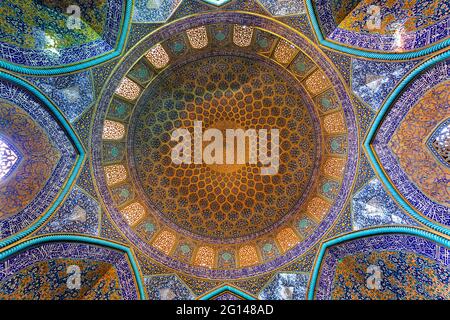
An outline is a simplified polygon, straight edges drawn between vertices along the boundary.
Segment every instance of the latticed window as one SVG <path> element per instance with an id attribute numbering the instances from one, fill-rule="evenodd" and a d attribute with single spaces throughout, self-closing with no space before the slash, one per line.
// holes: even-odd
<path id="1" fill-rule="evenodd" d="M 10 174 L 18 162 L 19 161 L 19 157 L 17 153 L 13 150 L 13 148 L 0 139 L 0 179 L 4 178 L 5 177 Z"/>
<path id="2" fill-rule="evenodd" d="M 330 204 L 328 202 L 323 199 L 319 197 L 315 197 L 309 201 L 307 208 L 307 212 L 310 216 L 314 217 L 318 220 L 320 220 L 326 215 L 330 208 Z"/>
<path id="3" fill-rule="evenodd" d="M 164 230 L 157 236 L 152 245 L 164 253 L 168 255 L 171 251 L 173 247 L 175 244 L 176 238 L 175 234 L 169 231 L 165 230 Z"/>
<path id="4" fill-rule="evenodd" d="M 340 133 L 345 133 L 346 131 L 346 127 L 343 113 L 342 112 L 338 112 L 336 113 L 330 114 L 325 116 L 323 122 L 324 127 L 326 132 L 331 134 Z"/>
<path id="5" fill-rule="evenodd" d="M 288 250 L 293 247 L 299 243 L 299 238 L 292 228 L 284 228 L 278 233 L 276 237 L 280 246 L 283 251 L 284 252 Z"/>
<path id="6" fill-rule="evenodd" d="M 198 248 L 198 250 L 195 259 L 195 264 L 199 266 L 210 268 L 214 267 L 214 257 L 215 257 L 213 248 L 205 246 Z"/>
<path id="7" fill-rule="evenodd" d="M 322 71 L 323 70 L 317 69 L 306 79 L 305 84 L 307 89 L 312 95 L 316 95 L 322 92 L 326 89 L 331 86 L 331 85 L 328 79 Z"/>
<path id="8" fill-rule="evenodd" d="M 340 177 L 342 176 L 344 170 L 345 164 L 345 159 L 339 158 L 330 158 L 326 160 L 324 171 L 327 175 L 339 178 Z"/>
<path id="9" fill-rule="evenodd" d="M 105 120 L 103 129 L 102 138 L 106 140 L 119 140 L 123 138 L 125 134 L 125 126 L 121 123 L 114 121 L 109 120 Z"/>
<path id="10" fill-rule="evenodd" d="M 126 99 L 131 100 L 135 100 L 139 95 L 141 91 L 141 88 L 136 83 L 126 77 L 122 79 L 122 80 L 115 92 L 118 95 Z"/>
<path id="11" fill-rule="evenodd" d="M 250 46 L 252 40 L 253 32 L 253 27 L 239 25 L 235 25 L 234 28 L 233 38 L 233 42 L 238 46 L 241 47 L 245 47 Z"/>
<path id="12" fill-rule="evenodd" d="M 192 47 L 196 49 L 200 49 L 206 47 L 208 44 L 208 39 L 206 27 L 202 26 L 201 27 L 190 29 L 186 31 L 189 41 Z"/>
<path id="13" fill-rule="evenodd" d="M 290 63 L 298 52 L 298 49 L 292 44 L 284 40 L 280 40 L 275 50 L 274 55 L 275 58 L 279 63 L 286 64 Z"/>
<path id="14" fill-rule="evenodd" d="M 145 56 L 149 61 L 155 68 L 160 69 L 164 67 L 168 64 L 170 59 L 165 49 L 159 44 L 157 44 L 148 51 Z"/>
<path id="15" fill-rule="evenodd" d="M 127 173 L 125 167 L 122 165 L 112 165 L 104 168 L 106 179 L 108 185 L 113 185 L 123 181 L 127 178 Z"/>
<path id="16" fill-rule="evenodd" d="M 137 203 L 133 203 L 121 210 L 121 213 L 129 225 L 133 225 L 137 223 L 145 214 L 145 210 L 143 206 L 140 203 L 136 202 Z"/>
<path id="17" fill-rule="evenodd" d="M 247 245 L 242 247 L 239 250 L 239 261 L 241 266 L 243 267 L 253 265 L 258 263 L 259 261 L 256 249 L 254 246 Z"/>

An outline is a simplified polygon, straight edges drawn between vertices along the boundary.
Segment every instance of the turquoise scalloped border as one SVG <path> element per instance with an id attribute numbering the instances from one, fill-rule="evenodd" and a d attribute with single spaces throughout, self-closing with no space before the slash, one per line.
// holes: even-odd
<path id="1" fill-rule="evenodd" d="M 4 72 L 0 71 L 0 79 L 9 81 L 29 91 L 39 100 L 46 105 L 50 111 L 56 118 L 63 127 L 78 152 L 77 160 L 68 179 L 58 197 L 49 209 L 36 221 L 27 228 L 16 234 L 9 237 L 4 240 L 0 241 L 0 248 L 7 246 L 30 234 L 46 221 L 53 213 L 63 200 L 70 189 L 73 182 L 77 176 L 85 159 L 86 155 L 82 145 L 72 128 L 68 122 L 61 113 L 39 90 L 23 80 Z"/>
<path id="2" fill-rule="evenodd" d="M 390 95 L 378 113 L 368 133 L 363 145 L 365 151 L 368 156 L 369 161 L 380 179 L 390 194 L 401 206 L 404 209 L 413 217 L 425 225 L 437 231 L 450 236 L 450 229 L 439 225 L 425 218 L 419 214 L 404 200 L 391 183 L 386 175 L 383 171 L 375 156 L 374 152 L 371 147 L 371 143 L 385 115 L 397 98 L 416 76 L 431 66 L 446 59 L 450 58 L 450 51 L 447 51 L 426 61 L 410 72 L 400 83 Z"/>
<path id="3" fill-rule="evenodd" d="M 84 236 L 68 235 L 48 235 L 28 240 L 13 247 L 5 251 L 0 253 L 0 261 L 18 252 L 34 245 L 53 242 L 70 241 L 72 242 L 83 243 L 98 245 L 114 249 L 119 250 L 127 254 L 129 260 L 132 268 L 139 291 L 139 295 L 141 300 L 145 300 L 145 293 L 143 284 L 141 279 L 139 275 L 139 269 L 132 252 L 128 247 L 115 243 L 106 240 Z"/>
<path id="4" fill-rule="evenodd" d="M 401 234 L 414 235 L 436 242 L 439 244 L 450 248 L 450 241 L 440 236 L 427 231 L 410 227 L 383 227 L 381 228 L 377 228 L 364 230 L 351 233 L 328 241 L 323 243 L 316 259 L 308 291 L 308 300 L 314 300 L 316 286 L 320 269 L 320 267 L 326 251 L 330 247 L 348 241 L 363 237 L 387 234 L 393 234 L 397 233 Z"/>
<path id="5" fill-rule="evenodd" d="M 349 47 L 328 41 L 324 36 L 320 28 L 318 20 L 316 16 L 314 5 L 312 0 L 305 0 L 307 7 L 307 13 L 309 17 L 313 27 L 315 33 L 319 43 L 325 47 L 356 56 L 366 58 L 389 60 L 404 60 L 417 58 L 428 55 L 432 53 L 440 50 L 450 46 L 450 39 L 447 39 L 441 42 L 435 44 L 427 48 L 412 52 L 398 53 L 387 53 L 373 52 Z"/>
<path id="6" fill-rule="evenodd" d="M 229 291 L 247 300 L 256 300 L 253 297 L 231 286 L 227 285 L 221 287 L 216 289 L 202 297 L 198 300 L 210 300 L 216 296 L 224 292 Z"/>
<path id="7" fill-rule="evenodd" d="M 78 63 L 68 66 L 43 68 L 18 65 L 4 60 L 0 60 L 0 67 L 14 72 L 32 75 L 55 75 L 77 71 L 89 68 L 105 62 L 118 56 L 121 54 L 124 48 L 132 15 L 133 5 L 133 0 L 126 0 L 124 21 L 123 22 L 118 43 L 115 49 L 103 55 L 94 58 L 90 60 Z"/>

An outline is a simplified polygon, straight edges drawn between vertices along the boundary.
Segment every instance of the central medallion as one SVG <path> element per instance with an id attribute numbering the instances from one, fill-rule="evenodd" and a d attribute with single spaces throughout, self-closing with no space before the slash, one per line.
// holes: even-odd
<path id="1" fill-rule="evenodd" d="M 317 138 L 311 114 L 302 99 L 299 91 L 273 67 L 260 61 L 238 56 L 214 56 L 201 59 L 172 69 L 144 92 L 134 112 L 130 134 L 132 170 L 139 183 L 148 205 L 179 230 L 201 237 L 219 240 L 250 236 L 278 223 L 301 203 L 310 188 L 317 157 Z M 223 156 L 234 155 L 245 160 L 219 163 L 206 163 L 197 157 L 196 149 L 202 148 L 205 153 L 209 145 L 197 140 L 196 129 L 201 136 L 203 129 L 216 129 L 227 138 L 227 131 L 240 129 L 248 133 L 270 132 L 276 129 L 279 134 L 278 140 L 279 162 L 273 175 L 261 174 L 268 165 L 263 164 L 259 155 L 264 147 L 271 149 L 272 141 L 258 150 L 236 150 L 239 140 L 232 144 L 226 144 Z M 189 157 L 190 162 L 172 161 L 172 150 L 184 141 L 174 141 L 172 134 L 182 128 L 190 133 L 188 146 L 190 151 L 191 135 L 193 144 Z M 246 139 L 245 147 L 251 147 L 250 139 Z M 250 159 L 259 158 L 256 163 Z"/>

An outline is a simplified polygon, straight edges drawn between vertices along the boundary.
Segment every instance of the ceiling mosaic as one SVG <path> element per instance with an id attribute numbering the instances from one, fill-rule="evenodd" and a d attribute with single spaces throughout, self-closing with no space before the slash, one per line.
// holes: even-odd
<path id="1" fill-rule="evenodd" d="M 43 75 L 60 73 L 83 69 L 119 55 L 121 53 L 129 24 L 130 15 L 132 8 L 132 1 L 103 0 L 94 2 L 85 0 L 75 1 L 27 0 L 25 1 L 5 1 L 0 4 L 0 13 L 4 18 L 0 32 L 0 66 L 14 71 Z"/>
<path id="2" fill-rule="evenodd" d="M 396 59 L 404 59 L 404 57 L 415 57 L 439 50 L 448 46 L 448 24 L 450 17 L 450 7 L 447 2 L 438 0 L 416 1 L 365 0 L 361 1 L 355 0 L 334 1 L 320 0 L 316 1 L 306 0 L 312 18 L 313 26 L 322 44 L 331 48 L 341 48 L 342 51 L 364 56 L 364 52 L 372 51 L 372 54 L 365 55 L 380 59 L 384 56 Z"/>
<path id="3" fill-rule="evenodd" d="M 450 120 L 449 7 L 446 1 L 324 0 L 122 0 L 86 1 L 8 0 L 0 3 L 0 112 L 0 299 L 65 300 L 194 300 L 419 299 L 449 299 Z"/>

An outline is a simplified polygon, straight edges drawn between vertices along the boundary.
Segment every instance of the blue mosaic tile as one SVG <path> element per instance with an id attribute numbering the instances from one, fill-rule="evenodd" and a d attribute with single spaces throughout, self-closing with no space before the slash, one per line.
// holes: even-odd
<path id="1" fill-rule="evenodd" d="M 134 197 L 134 190 L 131 184 L 127 183 L 126 183 L 113 188 L 112 193 L 113 197 L 118 204 L 119 205 L 132 200 Z"/>
<path id="2" fill-rule="evenodd" d="M 7 17 L 9 24 L 14 25 L 19 24 L 25 32 L 18 32 L 19 36 L 31 37 L 24 40 L 19 37 L 15 39 L 10 35 L 11 44 L 5 41 L 0 42 L 0 55 L 1 59 L 15 64 L 34 67 L 44 67 L 63 66 L 69 64 L 81 62 L 104 55 L 113 51 L 121 32 L 124 8 L 126 4 L 124 0 L 110 0 L 106 2 L 104 13 L 98 13 L 104 15 L 105 23 L 103 30 L 95 39 L 85 39 L 66 47 L 61 46 L 51 34 L 50 22 L 44 23 L 31 32 L 25 28 L 29 27 L 24 21 L 27 17 L 27 13 L 23 12 L 15 6 L 11 6 L 7 8 L 15 13 Z M 43 12 L 39 11 L 43 16 L 50 16 L 50 20 L 54 23 L 53 28 L 60 24 L 64 25 L 67 18 L 65 14 L 60 14 L 54 11 L 50 10 L 44 6 L 40 6 Z M 77 37 L 81 39 L 82 35 L 75 32 L 71 29 L 67 28 L 59 28 L 58 31 L 60 37 L 66 36 Z M 34 46 L 25 47 L 15 44 L 36 39 Z M 85 1 L 88 7 L 83 9 L 92 12 L 99 7 L 92 7 L 91 3 Z M 42 19 L 37 18 L 33 23 L 40 22 Z M 17 23 L 17 16 L 21 16 Z"/>
<path id="3" fill-rule="evenodd" d="M 301 79 L 305 78 L 316 66 L 314 62 L 304 54 L 300 51 L 296 57 L 291 64 L 289 68 L 293 73 Z"/>
<path id="4" fill-rule="evenodd" d="M 89 158 L 88 158 L 85 163 L 85 164 L 80 171 L 80 174 L 77 181 L 77 186 L 84 190 L 90 195 L 93 197 L 96 197 L 96 191 L 94 185 L 93 179 L 91 174 L 89 166 L 90 162 Z"/>
<path id="5" fill-rule="evenodd" d="M 345 208 L 340 215 L 332 230 L 330 230 L 328 234 L 327 232 L 326 238 L 333 238 L 352 231 L 352 224 L 351 211 L 350 204 L 347 204 Z"/>
<path id="6" fill-rule="evenodd" d="M 129 72 L 127 76 L 131 79 L 134 80 L 143 85 L 149 81 L 150 81 L 153 75 L 153 72 L 147 64 L 143 61 L 144 59 L 135 64 L 131 70 Z"/>
<path id="7" fill-rule="evenodd" d="M 277 20 L 281 21 L 281 22 L 286 24 L 295 29 L 300 31 L 303 35 L 313 42 L 316 42 L 316 38 L 307 16 L 306 14 L 299 14 L 301 15 L 296 14 L 298 15 L 293 15 L 277 17 Z"/>
<path id="8" fill-rule="evenodd" d="M 263 261 L 268 261 L 280 255 L 279 249 L 278 248 L 274 240 L 270 239 L 266 240 L 260 244 L 260 251 Z"/>
<path id="9" fill-rule="evenodd" d="M 305 8 L 304 4 L 302 0 L 292 0 L 287 3 L 285 0 L 260 0 L 261 5 L 274 16 L 284 16 L 288 15 L 301 14 L 305 13 Z"/>
<path id="10" fill-rule="evenodd" d="M 351 67 L 352 59 L 348 56 L 334 51 L 323 49 L 323 50 L 330 58 L 338 69 L 345 80 L 346 83 L 349 84 L 351 83 Z M 312 41 L 316 41 L 315 39 Z"/>
<path id="11" fill-rule="evenodd" d="M 360 189 L 369 181 L 374 177 L 375 177 L 375 174 L 364 152 L 360 152 L 360 160 L 358 169 L 358 173 L 355 184 L 354 189 L 354 190 L 358 190 Z"/>
<path id="12" fill-rule="evenodd" d="M 172 14 L 176 9 L 181 2 L 181 0 L 135 0 L 134 5 L 133 22 L 149 22 L 153 23 L 158 22 L 165 22 Z"/>
<path id="13" fill-rule="evenodd" d="M 314 248 L 291 264 L 283 269 L 283 272 L 304 273 L 309 273 L 313 269 L 315 257 L 317 252 L 319 248 L 320 247 L 316 246 Z"/>
<path id="14" fill-rule="evenodd" d="M 182 0 L 178 7 L 169 19 L 168 21 L 173 21 L 181 18 L 186 16 L 190 16 L 199 13 L 210 11 L 215 9 L 214 7 L 200 0 Z M 226 8 L 229 9 L 228 5 Z"/>
<path id="15" fill-rule="evenodd" d="M 320 25 L 322 33 L 325 35 L 331 34 L 346 15 L 351 12 L 356 5 L 360 0 L 343 0 L 339 1 L 319 0 L 315 0 L 314 3 L 315 9 L 315 13 Z"/>
<path id="16" fill-rule="evenodd" d="M 311 233 L 317 225 L 317 223 L 313 220 L 307 217 L 304 217 L 299 220 L 296 225 L 299 232 L 301 236 L 305 237 Z"/>
<path id="17" fill-rule="evenodd" d="M 44 227 L 39 230 L 38 234 L 55 233 L 79 233 L 93 235 L 98 235 L 101 211 L 100 205 L 93 199 L 85 193 L 82 189 L 75 187 L 72 191 L 63 205 Z"/>
<path id="18" fill-rule="evenodd" d="M 372 108 L 378 110 L 387 96 L 395 87 L 405 74 L 415 66 L 417 62 L 390 63 L 353 59 L 352 62 L 352 91 Z"/>
<path id="19" fill-rule="evenodd" d="M 263 289 L 258 298 L 264 300 L 306 300 L 306 293 L 309 276 L 307 273 L 278 273 L 270 283 Z"/>
<path id="20" fill-rule="evenodd" d="M 84 111 L 72 124 L 74 129 L 77 133 L 79 137 L 81 142 L 84 146 L 88 146 L 89 145 L 90 137 L 90 128 L 91 122 L 94 112 L 94 108 L 92 105 L 92 107 Z"/>
<path id="21" fill-rule="evenodd" d="M 106 239 L 112 240 L 123 244 L 129 245 L 129 242 L 123 237 L 107 215 L 108 214 L 103 214 L 102 213 L 101 218 L 100 237 Z M 152 265 L 153 268 L 156 272 L 163 273 L 158 271 L 154 265 Z M 140 262 L 141 271 L 143 267 L 143 266 L 142 262 L 141 264 Z M 139 254 L 137 254 L 137 258 L 139 258 Z M 144 270 L 141 272 L 145 272 Z M 144 274 L 148 274 L 150 273 L 146 273 Z"/>
<path id="22" fill-rule="evenodd" d="M 357 112 L 358 126 L 359 124 L 360 134 L 361 140 L 364 140 L 365 137 L 367 132 L 371 126 L 374 116 L 375 118 L 376 112 L 367 104 L 360 100 L 357 96 L 353 96 L 353 100 L 354 108 L 355 108 Z"/>
<path id="23" fill-rule="evenodd" d="M 168 276 L 151 276 L 145 278 L 145 285 L 147 289 L 148 299 L 151 300 L 191 300 L 195 297 L 190 290 L 186 286 L 178 277 L 174 275 Z"/>
<path id="24" fill-rule="evenodd" d="M 353 229 L 358 230 L 370 227 L 383 225 L 400 224 L 417 226 L 418 224 L 411 218 L 405 214 L 385 191 L 381 183 L 378 179 L 372 179 L 353 197 L 352 201 Z"/>
<path id="25" fill-rule="evenodd" d="M 87 71 L 66 76 L 52 77 L 31 77 L 27 79 L 32 82 L 48 96 L 65 115 L 69 120 L 70 122 L 74 122 L 83 112 L 93 104 L 94 98 L 94 92 L 92 78 L 90 71 Z"/>
<path id="26" fill-rule="evenodd" d="M 221 294 L 209 300 L 227 301 L 232 301 L 243 300 L 238 297 L 230 292 L 225 292 Z"/>

